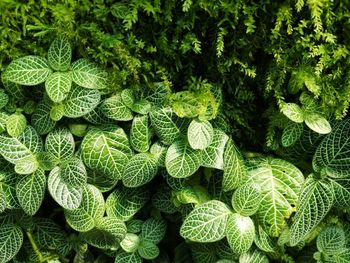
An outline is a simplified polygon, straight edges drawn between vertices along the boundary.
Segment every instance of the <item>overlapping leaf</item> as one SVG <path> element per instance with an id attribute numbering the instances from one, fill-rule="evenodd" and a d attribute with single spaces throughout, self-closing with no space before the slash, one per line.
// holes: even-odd
<path id="1" fill-rule="evenodd" d="M 0 261 L 1 263 L 5 263 L 11 260 L 19 251 L 22 245 L 23 241 L 23 233 L 19 226 L 17 226 L 13 224 L 3 224 L 1 225 L 0 226 Z"/>
<path id="2" fill-rule="evenodd" d="M 284 128 L 281 139 L 282 144 L 284 147 L 288 147 L 292 145 L 299 139 L 302 134 L 303 130 L 303 126 L 304 127 L 302 123 L 291 122 Z"/>
<path id="3" fill-rule="evenodd" d="M 347 177 L 350 173 L 350 159 L 349 155 L 350 147 L 350 119 L 347 119 L 340 122 L 337 122 L 333 129 L 332 133 L 331 133 L 324 138 L 317 148 L 317 149 L 313 158 L 313 167 L 316 172 L 319 172 L 323 169 L 325 169 L 328 175 L 335 178 L 340 177 Z"/>
<path id="4" fill-rule="evenodd" d="M 71 76 L 70 73 L 66 72 L 55 72 L 49 76 L 45 83 L 45 88 L 48 95 L 53 102 L 62 102 L 67 96 L 71 88 L 72 84 Z"/>
<path id="5" fill-rule="evenodd" d="M 81 146 L 82 156 L 85 163 L 89 168 L 102 173 L 108 177 L 116 179 L 122 179 L 122 176 L 125 166 L 132 154 L 126 134 L 122 129 L 116 126 L 109 126 L 101 129 L 93 128 L 85 136 Z"/>
<path id="6" fill-rule="evenodd" d="M 39 134 L 41 135 L 49 133 L 55 126 L 56 122 L 55 121 L 51 119 L 50 115 L 51 107 L 50 103 L 44 100 L 40 102 L 39 103 L 32 115 L 31 122 L 32 125 Z"/>
<path id="7" fill-rule="evenodd" d="M 69 42 L 67 38 L 63 36 L 60 36 L 54 40 L 51 45 L 48 51 L 48 61 L 51 67 L 54 69 L 58 71 L 65 71 L 69 69 L 72 56 L 72 50 Z"/>
<path id="8" fill-rule="evenodd" d="M 71 227 L 77 231 L 81 232 L 85 232 L 91 230 L 96 226 L 96 222 L 100 220 L 103 216 L 105 211 L 105 204 L 103 196 L 99 190 L 95 186 L 91 185 L 88 185 L 84 187 L 82 194 L 82 200 L 81 204 L 78 208 L 71 210 L 64 210 L 65 217 L 68 223 Z"/>
<path id="9" fill-rule="evenodd" d="M 157 244 L 163 239 L 166 232 L 167 225 L 165 220 L 161 219 L 149 218 L 142 225 L 142 231 L 140 236 L 143 241 L 147 241 L 152 243 Z"/>
<path id="10" fill-rule="evenodd" d="M 152 110 L 150 113 L 150 117 L 152 125 L 156 133 L 163 143 L 167 144 L 168 145 L 172 144 L 179 136 L 180 135 L 180 131 L 174 121 L 175 117 L 175 115 L 171 108 L 159 108 Z"/>
<path id="11" fill-rule="evenodd" d="M 141 263 L 143 262 L 141 257 L 140 257 L 138 253 L 132 253 L 120 252 L 122 253 L 118 253 L 118 255 L 116 257 L 114 262 L 117 263 Z"/>
<path id="12" fill-rule="evenodd" d="M 51 132 L 47 135 L 45 143 L 45 147 L 46 151 L 54 155 L 57 160 L 62 161 L 70 159 L 73 156 L 75 148 L 75 144 L 73 136 L 67 128 L 57 128 Z"/>
<path id="13" fill-rule="evenodd" d="M 92 89 L 104 89 L 107 87 L 108 81 L 108 76 L 107 72 L 104 71 L 94 64 L 85 59 L 80 59 L 72 63 L 71 69 L 72 67 L 72 80 L 78 85 L 85 88 Z"/>
<path id="14" fill-rule="evenodd" d="M 102 102 L 100 108 L 103 114 L 107 117 L 114 120 L 121 121 L 128 121 L 133 119 L 133 115 L 131 110 L 124 104 L 120 93 L 115 94 L 115 95 L 108 98 Z"/>
<path id="15" fill-rule="evenodd" d="M 230 215 L 228 219 L 226 231 L 226 236 L 229 244 L 233 252 L 237 254 L 241 254 L 248 251 L 252 245 L 255 237 L 255 233 L 254 224 L 251 218 L 240 215 L 236 213 Z"/>
<path id="16" fill-rule="evenodd" d="M 190 176 L 195 173 L 198 169 L 202 162 L 202 153 L 200 150 L 196 150 L 192 149 L 188 143 L 182 140 L 178 140 L 171 145 L 168 149 L 165 162 L 166 168 L 168 172 L 172 177 L 179 178 L 185 178 Z"/>
<path id="17" fill-rule="evenodd" d="M 122 221 L 126 221 L 132 218 L 133 215 L 135 214 L 145 205 L 149 198 L 149 191 L 145 187 L 136 188 L 128 189 L 130 188 L 121 187 L 113 191 L 108 197 L 106 201 L 106 211 L 108 216 L 116 218 Z"/>
<path id="18" fill-rule="evenodd" d="M 234 143 L 232 139 L 228 139 L 228 140 L 224 149 L 224 157 L 223 155 L 224 162 L 224 166 L 223 164 L 224 171 L 222 185 L 224 191 L 229 191 L 234 189 L 240 186 L 246 181 L 248 174 L 245 166 L 243 157 Z"/>
<path id="19" fill-rule="evenodd" d="M 44 198 L 46 187 L 46 177 L 44 171 L 39 168 L 37 171 L 29 175 L 22 177 L 18 182 L 16 186 L 16 195 L 21 206 L 24 211 L 29 215 L 33 215 L 37 212 L 41 205 Z"/>
<path id="20" fill-rule="evenodd" d="M 73 85 L 64 102 L 64 114 L 66 117 L 75 118 L 81 117 L 90 112 L 99 104 L 100 100 L 100 92 L 97 90 L 93 90 L 85 89 L 76 85 Z"/>
<path id="21" fill-rule="evenodd" d="M 290 229 L 290 245 L 295 246 L 306 237 L 321 221 L 326 215 L 333 205 L 334 197 L 333 191 L 330 183 L 326 181 L 316 179 L 314 176 L 310 175 L 306 180 L 301 192 L 298 210 L 295 215 L 293 223 Z"/>
<path id="22" fill-rule="evenodd" d="M 278 236 L 283 228 L 286 224 L 286 220 L 290 217 L 297 203 L 301 188 L 304 181 L 304 178 L 300 170 L 290 163 L 281 159 L 265 158 L 258 158 L 254 159 L 251 159 L 247 164 L 249 176 L 249 181 L 246 183 L 254 183 L 260 186 L 262 197 L 257 216 L 259 223 L 268 234 L 272 236 Z"/>
<path id="23" fill-rule="evenodd" d="M 133 156 L 128 162 L 125 167 L 122 180 L 124 185 L 128 187 L 138 187 L 143 185 L 147 183 L 153 179 L 157 173 L 158 169 L 158 159 L 153 156 L 152 154 L 148 153 L 140 153 Z"/>
<path id="24" fill-rule="evenodd" d="M 48 61 L 44 58 L 36 56 L 26 56 L 15 60 L 10 63 L 5 72 L 3 78 L 7 80 L 18 84 L 25 85 L 36 85 L 41 83 L 45 81 L 49 76 L 52 72 L 49 66 Z"/>
<path id="25" fill-rule="evenodd" d="M 245 184 L 239 188 L 235 191 L 232 197 L 232 206 L 236 212 L 243 216 L 250 216 L 256 213 L 259 208 L 260 203 L 262 198 L 258 185 L 251 184 L 247 183 L 249 184 Z"/>
<path id="26" fill-rule="evenodd" d="M 69 185 L 62 179 L 60 175 L 61 171 L 59 167 L 55 167 L 50 173 L 48 179 L 48 189 L 51 195 L 56 202 L 61 206 L 66 209 L 75 209 L 79 207 L 82 201 L 82 192 L 83 188 L 75 188 Z"/>
<path id="27" fill-rule="evenodd" d="M 213 200 L 202 204 L 195 207 L 193 211 L 187 216 L 181 227 L 180 232 L 181 236 L 192 241 L 205 243 L 218 241 L 224 237 L 226 233 L 226 227 L 228 218 L 231 212 L 225 204 L 219 201 Z"/>
<path id="28" fill-rule="evenodd" d="M 73 187 L 82 187 L 86 184 L 87 180 L 87 172 L 84 164 L 81 159 L 74 157 L 66 161 L 60 166 L 61 170 L 60 173 L 62 180 L 63 180 L 69 185 Z"/>
<path id="29" fill-rule="evenodd" d="M 150 146 L 151 132 L 147 115 L 138 115 L 133 118 L 132 124 L 130 132 L 130 143 L 134 150 L 140 152 L 146 152 L 148 151 Z"/>
<path id="30" fill-rule="evenodd" d="M 332 255 L 337 254 L 342 251 L 346 246 L 345 241 L 345 234 L 343 229 L 339 227 L 334 226 L 330 226 L 323 229 L 321 233 L 318 235 L 317 240 L 317 249 L 321 252 Z"/>
<path id="31" fill-rule="evenodd" d="M 212 141 L 208 147 L 207 147 L 203 150 L 203 154 L 202 165 L 205 167 L 219 169 L 223 170 L 224 166 L 224 152 L 225 146 L 229 138 L 225 133 L 220 130 L 216 129 L 214 129 L 214 136 Z"/>
<path id="32" fill-rule="evenodd" d="M 127 233 L 125 237 L 121 242 L 120 245 L 123 250 L 129 253 L 133 253 L 133 252 L 137 251 L 137 249 L 140 243 L 140 239 L 138 235 L 131 233 Z"/>
<path id="33" fill-rule="evenodd" d="M 214 130 L 212 126 L 209 121 L 200 121 L 195 119 L 193 120 L 192 120 L 188 128 L 187 136 L 190 146 L 194 149 L 200 149 L 202 150 L 209 146 L 213 139 L 214 135 Z"/>
<path id="34" fill-rule="evenodd" d="M 144 241 L 143 239 L 140 244 L 137 251 L 141 257 L 145 259 L 150 260 L 157 258 L 160 252 L 158 247 L 153 243 L 148 241 Z"/>

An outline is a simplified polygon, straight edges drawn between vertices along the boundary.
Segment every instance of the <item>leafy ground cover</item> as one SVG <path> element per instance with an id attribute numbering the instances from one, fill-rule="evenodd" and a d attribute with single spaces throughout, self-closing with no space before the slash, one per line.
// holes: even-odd
<path id="1" fill-rule="evenodd" d="M 140 0 L 120 1 L 22 1 L 0 0 L 0 67 L 1 75 L 0 98 L 0 262 L 136 262 L 214 263 L 297 262 L 350 262 L 350 230 L 349 217 L 350 195 L 350 119 L 346 117 L 349 104 L 349 46 L 350 2 L 346 0 L 234 1 L 189 0 L 147 1 Z"/>

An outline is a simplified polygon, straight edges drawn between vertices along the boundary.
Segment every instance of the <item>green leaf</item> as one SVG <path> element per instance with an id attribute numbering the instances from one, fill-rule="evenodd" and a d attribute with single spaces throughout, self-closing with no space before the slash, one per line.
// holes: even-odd
<path id="1" fill-rule="evenodd" d="M 141 257 L 140 257 L 138 253 L 131 253 L 121 252 L 120 254 L 119 252 L 115 259 L 115 263 L 141 263 L 143 262 Z"/>
<path id="2" fill-rule="evenodd" d="M 88 185 L 84 187 L 82 194 L 82 199 L 81 204 L 78 208 L 71 210 L 64 210 L 64 214 L 68 224 L 75 230 L 80 232 L 84 232 L 88 231 L 92 229 L 96 226 L 96 222 L 100 220 L 103 216 L 105 211 L 105 202 L 102 194 L 94 185 Z"/>
<path id="3" fill-rule="evenodd" d="M 212 168 L 223 170 L 224 166 L 224 152 L 225 146 L 229 138 L 225 133 L 219 130 L 215 129 L 214 130 L 214 136 L 212 141 L 210 145 L 203 150 L 203 155 L 202 166 Z"/>
<path id="4" fill-rule="evenodd" d="M 265 252 L 272 253 L 276 252 L 278 249 L 275 240 L 270 237 L 263 229 L 260 225 L 259 227 L 258 225 L 254 242 L 258 248 Z"/>
<path id="5" fill-rule="evenodd" d="M 62 228 L 52 220 L 48 218 L 42 218 L 36 217 L 34 219 L 35 233 L 33 233 L 33 237 L 39 248 L 57 250 L 57 252 L 61 253 L 69 247 L 68 240 L 66 234 Z"/>
<path id="6" fill-rule="evenodd" d="M 109 178 L 122 179 L 122 175 L 125 167 L 132 154 L 129 144 L 127 136 L 123 130 L 116 126 L 110 126 L 100 129 L 94 128 L 89 131 L 84 138 L 81 146 L 82 156 L 85 163 L 89 168 L 102 173 Z"/>
<path id="7" fill-rule="evenodd" d="M 36 110 L 33 112 L 31 120 L 32 125 L 39 134 L 42 135 L 49 133 L 55 126 L 56 122 L 50 118 L 51 105 L 46 101 L 41 101 L 37 106 Z"/>
<path id="8" fill-rule="evenodd" d="M 26 117 L 22 114 L 18 113 L 14 113 L 7 118 L 6 126 L 8 134 L 13 137 L 19 136 L 25 129 L 27 124 Z"/>
<path id="9" fill-rule="evenodd" d="M 319 251 L 329 255 L 332 255 L 340 253 L 344 248 L 346 248 L 345 238 L 345 234 L 343 229 L 339 227 L 335 226 L 331 226 L 324 228 L 321 233 L 317 236 L 317 248 Z"/>
<path id="10" fill-rule="evenodd" d="M 48 51 L 48 61 L 50 65 L 54 70 L 61 71 L 66 71 L 69 69 L 71 61 L 72 55 L 72 50 L 69 42 L 67 38 L 63 36 L 60 36 L 54 40 L 51 45 Z"/>
<path id="11" fill-rule="evenodd" d="M 281 142 L 282 142 L 282 146 L 287 147 L 291 146 L 292 145 L 301 137 L 303 130 L 304 125 L 302 123 L 298 123 L 292 122 L 285 127 L 282 133 Z"/>
<path id="12" fill-rule="evenodd" d="M 135 97 L 134 92 L 132 89 L 123 89 L 121 93 L 121 98 L 124 105 L 131 109 L 135 101 Z"/>
<path id="13" fill-rule="evenodd" d="M 66 98 L 70 90 L 72 85 L 71 74 L 68 72 L 55 72 L 49 76 L 45 83 L 45 88 L 48 95 L 51 100 L 56 103 L 61 102 Z"/>
<path id="14" fill-rule="evenodd" d="M 94 64 L 85 59 L 80 59 L 72 63 L 71 69 L 72 67 L 72 80 L 78 85 L 85 88 L 92 89 L 103 89 L 107 88 L 108 82 L 108 73 L 100 68 Z"/>
<path id="15" fill-rule="evenodd" d="M 348 177 L 350 174 L 350 158 L 348 153 L 350 150 L 350 119 L 347 119 L 340 122 L 337 122 L 332 132 L 324 138 L 317 148 L 312 161 L 313 168 L 317 173 L 324 169 L 330 177 L 336 178 L 340 177 Z"/>
<path id="16" fill-rule="evenodd" d="M 257 214 L 257 216 L 259 223 L 270 236 L 278 236 L 286 225 L 286 221 L 292 214 L 296 205 L 297 205 L 300 192 L 304 179 L 303 175 L 299 169 L 290 163 L 281 159 L 267 158 L 256 158 L 248 161 L 247 166 L 249 175 L 249 179 L 248 183 L 259 185 L 261 188 L 262 199 Z"/>
<path id="17" fill-rule="evenodd" d="M 36 214 L 42 203 L 44 198 L 46 187 L 46 177 L 44 171 L 40 169 L 33 173 L 25 176 L 21 178 L 18 182 L 16 186 L 16 195 L 20 204 L 22 208 L 28 215 L 32 215 Z"/>
<path id="18" fill-rule="evenodd" d="M 160 139 L 164 144 L 169 145 L 173 143 L 179 136 L 180 135 L 180 131 L 174 121 L 175 119 L 174 113 L 171 108 L 159 108 L 151 111 L 150 114 L 151 123 L 156 133 Z"/>
<path id="19" fill-rule="evenodd" d="M 41 138 L 37 132 L 34 128 L 28 125 L 25 129 L 23 133 L 19 136 L 18 137 L 19 141 L 24 145 L 31 151 L 34 153 L 38 153 L 42 151 L 43 149 L 43 143 Z"/>
<path id="20" fill-rule="evenodd" d="M 73 85 L 64 102 L 64 106 L 65 116 L 71 118 L 76 118 L 81 117 L 90 112 L 99 104 L 100 100 L 100 92 L 97 90 L 91 90 L 85 89 L 76 85 Z"/>
<path id="21" fill-rule="evenodd" d="M 194 149 L 200 149 L 202 150 L 208 147 L 212 141 L 214 136 L 214 130 L 212 126 L 209 121 L 203 121 L 203 122 L 196 119 L 195 119 L 193 120 L 192 120 L 188 128 L 187 136 L 190 146 Z"/>
<path id="22" fill-rule="evenodd" d="M 9 97 L 2 88 L 1 90 L 0 88 L 0 109 L 4 108 L 7 104 L 9 101 Z"/>
<path id="23" fill-rule="evenodd" d="M 149 149 L 150 145 L 150 141 L 152 134 L 149 124 L 148 117 L 147 115 L 138 115 L 133 118 L 133 119 L 130 132 L 130 143 L 134 150 L 140 152 L 147 152 Z"/>
<path id="24" fill-rule="evenodd" d="M 159 249 L 154 243 L 143 240 L 142 240 L 138 248 L 138 252 L 141 257 L 145 259 L 150 260 L 154 259 L 158 257 L 160 252 Z"/>
<path id="25" fill-rule="evenodd" d="M 50 173 L 48 177 L 48 188 L 49 192 L 55 201 L 61 206 L 66 209 L 75 209 L 79 207 L 82 201 L 82 188 L 76 188 L 72 187 L 64 182 L 61 177 L 60 172 L 61 174 L 61 170 L 59 167 L 55 167 Z"/>
<path id="26" fill-rule="evenodd" d="M 258 211 L 259 207 L 262 197 L 260 190 L 257 185 L 247 183 L 238 188 L 234 193 L 232 197 L 232 206 L 236 212 L 243 216 L 250 216 L 254 214 Z"/>
<path id="27" fill-rule="evenodd" d="M 164 213 L 171 214 L 172 214 L 178 211 L 172 200 L 172 194 L 171 189 L 169 186 L 165 185 L 163 186 L 158 188 L 157 192 L 153 195 L 152 200 L 152 205 L 157 209 Z"/>
<path id="28" fill-rule="evenodd" d="M 142 115 L 148 114 L 151 110 L 152 109 L 152 105 L 149 101 L 145 99 L 140 99 L 142 100 L 137 101 L 133 104 L 131 109 L 135 112 Z"/>
<path id="29" fill-rule="evenodd" d="M 128 121 L 133 119 L 133 115 L 131 110 L 123 103 L 122 98 L 120 93 L 118 93 L 106 99 L 102 102 L 100 108 L 103 114 L 107 117 L 114 120 L 121 121 Z"/>
<path id="30" fill-rule="evenodd" d="M 155 142 L 151 147 L 150 149 L 150 153 L 158 160 L 158 166 L 163 167 L 165 167 L 165 163 L 166 155 L 168 148 L 167 146 L 163 145 L 159 142 Z"/>
<path id="31" fill-rule="evenodd" d="M 330 179 L 328 180 L 332 183 L 332 187 L 334 192 L 334 206 L 340 208 L 345 208 L 350 207 L 350 178 L 338 178 L 336 179 Z"/>
<path id="32" fill-rule="evenodd" d="M 202 153 L 200 150 L 196 150 L 192 149 L 188 143 L 182 140 L 178 140 L 171 145 L 168 149 L 166 156 L 166 160 L 165 162 L 167 171 L 172 177 L 179 178 L 183 178 L 188 177 L 195 173 L 198 169 L 202 162 Z"/>
<path id="33" fill-rule="evenodd" d="M 141 232 L 141 228 L 142 228 L 143 221 L 139 219 L 132 219 L 126 222 L 127 228 L 129 233 L 132 233 L 137 234 Z"/>
<path id="34" fill-rule="evenodd" d="M 131 233 L 127 233 L 125 237 L 121 242 L 120 245 L 123 250 L 129 253 L 135 252 L 139 246 L 140 242 L 140 239 L 138 235 Z"/>
<path id="35" fill-rule="evenodd" d="M 181 236 L 192 241 L 197 242 L 213 242 L 217 241 L 221 239 L 225 236 L 226 227 L 228 218 L 231 212 L 227 206 L 223 203 L 215 200 L 210 201 L 202 204 L 195 207 L 193 211 L 187 216 L 182 225 L 180 231 Z"/>
<path id="36" fill-rule="evenodd" d="M 60 174 L 63 181 L 69 185 L 73 187 L 81 187 L 85 185 L 87 181 L 87 172 L 85 168 L 85 166 L 81 159 L 74 157 L 72 158 L 71 158 L 66 161 L 60 166 L 61 170 Z"/>
<path id="37" fill-rule="evenodd" d="M 0 262 L 3 263 L 9 262 L 19 251 L 22 245 L 23 241 L 23 235 L 22 231 L 20 227 L 12 224 L 4 224 L 0 225 Z"/>
<path id="38" fill-rule="evenodd" d="M 246 167 L 245 166 L 244 160 L 236 145 L 234 144 L 233 140 L 229 138 L 226 144 L 224 151 L 224 157 L 223 155 L 224 163 L 223 169 L 224 171 L 222 185 L 225 192 L 232 190 L 240 186 L 246 181 L 248 176 Z"/>
<path id="39" fill-rule="evenodd" d="M 9 116 L 10 115 L 4 112 L 0 112 L 0 133 L 3 133 L 1 132 L 6 131 L 6 124 Z"/>
<path id="40" fill-rule="evenodd" d="M 305 115 L 305 124 L 312 130 L 320 134 L 326 134 L 330 133 L 332 129 L 330 123 L 321 115 L 317 113 L 309 113 Z"/>
<path id="41" fill-rule="evenodd" d="M 237 254 L 241 254 L 248 251 L 252 245 L 255 237 L 255 231 L 254 224 L 251 218 L 240 215 L 236 213 L 230 215 L 227 222 L 226 235 L 229 244 L 233 252 Z"/>
<path id="42" fill-rule="evenodd" d="M 65 110 L 64 109 L 64 104 L 60 103 L 58 104 L 56 104 L 52 105 L 52 107 L 50 111 L 50 118 L 54 121 L 56 122 L 60 120 L 64 117 Z"/>
<path id="43" fill-rule="evenodd" d="M 164 237 L 166 232 L 167 225 L 165 220 L 161 219 L 149 218 L 143 223 L 140 237 L 142 241 L 146 241 L 150 242 L 154 244 L 158 244 Z"/>
<path id="44" fill-rule="evenodd" d="M 106 201 L 106 212 L 109 217 L 117 218 L 119 220 L 123 221 L 127 221 L 133 217 L 146 203 L 149 199 L 149 192 L 146 187 L 132 188 L 132 189 L 124 187 L 119 187 L 111 193 L 108 197 Z"/>
<path id="45" fill-rule="evenodd" d="M 39 84 L 44 82 L 49 76 L 52 72 L 49 66 L 48 61 L 44 58 L 36 56 L 26 56 L 12 61 L 6 69 L 3 76 L 7 80 L 18 84 L 31 86 Z"/>
<path id="46" fill-rule="evenodd" d="M 6 208 L 11 209 L 20 208 L 19 201 L 18 203 L 16 192 L 16 185 L 18 181 L 18 176 L 15 172 L 11 171 L 1 171 L 0 169 L 0 192 L 1 192 L 5 195 Z"/>
<path id="47" fill-rule="evenodd" d="M 20 141 L 20 138 L 16 138 L 0 135 L 0 154 L 8 161 L 13 164 L 18 165 L 18 169 L 17 173 L 21 171 L 21 174 L 29 174 L 33 172 L 38 168 L 38 164 L 34 155 L 32 151 L 25 145 Z M 25 169 L 27 166 L 28 170 Z"/>
<path id="48" fill-rule="evenodd" d="M 191 263 L 192 261 L 195 263 L 216 263 L 217 257 L 217 252 L 213 244 L 199 243 L 195 243 L 191 245 L 191 252 L 193 259 L 191 259 Z"/>
<path id="49" fill-rule="evenodd" d="M 45 143 L 45 147 L 46 151 L 55 156 L 55 158 L 61 162 L 62 162 L 69 159 L 73 156 L 75 148 L 75 144 L 73 136 L 67 128 L 61 127 L 63 128 L 57 128 L 51 132 L 47 135 Z"/>
<path id="50" fill-rule="evenodd" d="M 133 156 L 128 162 L 125 167 L 122 180 L 123 180 L 123 184 L 127 187 L 138 187 L 143 185 L 149 182 L 156 176 L 158 169 L 158 164 L 157 159 L 152 154 L 148 153 L 140 153 Z"/>
<path id="51" fill-rule="evenodd" d="M 266 255 L 262 252 L 256 249 L 250 249 L 248 252 L 244 253 L 241 254 L 239 258 L 239 263 L 269 263 L 269 260 Z"/>
<path id="52" fill-rule="evenodd" d="M 306 180 L 301 192 L 298 210 L 295 215 L 293 223 L 290 229 L 290 245 L 295 246 L 306 237 L 322 220 L 326 215 L 331 208 L 333 204 L 334 199 L 333 192 L 330 182 L 322 180 L 317 180 L 314 176 L 310 175 Z"/>
<path id="53" fill-rule="evenodd" d="M 299 105 L 298 105 L 294 103 L 285 103 L 281 109 L 282 113 L 287 117 L 294 122 L 298 123 L 302 123 L 304 120 L 303 112 Z"/>
<path id="54" fill-rule="evenodd" d="M 104 217 L 98 221 L 95 228 L 87 232 L 82 233 L 81 236 L 84 241 L 93 246 L 102 249 L 106 249 L 117 248 L 120 242 L 126 237 L 127 231 L 125 224 L 121 221 L 115 218 L 108 217 Z"/>

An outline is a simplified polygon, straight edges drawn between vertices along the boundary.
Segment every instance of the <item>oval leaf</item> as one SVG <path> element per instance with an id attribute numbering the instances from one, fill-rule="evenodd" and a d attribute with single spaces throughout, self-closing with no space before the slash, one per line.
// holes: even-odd
<path id="1" fill-rule="evenodd" d="M 150 146 L 151 132 L 149 125 L 148 116 L 146 115 L 139 115 L 134 117 L 131 128 L 130 133 L 130 143 L 134 150 L 140 152 L 146 152 L 148 151 Z"/>
<path id="2" fill-rule="evenodd" d="M 330 133 L 332 129 L 329 122 L 322 116 L 320 114 L 316 113 L 307 113 L 305 117 L 305 124 L 312 130 L 320 134 L 326 134 Z"/>
<path id="3" fill-rule="evenodd" d="M 203 122 L 196 119 L 195 119 L 193 120 L 192 120 L 188 128 L 187 136 L 190 146 L 194 149 L 200 149 L 202 150 L 209 146 L 213 139 L 214 135 L 214 130 L 212 126 L 209 121 L 203 121 Z"/>
<path id="4" fill-rule="evenodd" d="M 217 241 L 221 239 L 225 236 L 227 221 L 230 214 L 231 213 L 228 207 L 224 203 L 214 200 L 210 201 L 202 204 L 195 207 L 193 211 L 187 216 L 181 227 L 180 232 L 181 236 L 192 241 L 197 242 L 213 242 Z"/>
<path id="5" fill-rule="evenodd" d="M 257 185 L 251 184 L 247 183 L 249 184 L 245 184 L 237 189 L 234 193 L 232 197 L 232 205 L 235 211 L 241 215 L 244 216 L 250 216 L 256 213 L 259 208 L 259 207 L 262 197 L 260 190 Z"/>
<path id="6" fill-rule="evenodd" d="M 9 262 L 19 251 L 22 245 L 23 241 L 23 233 L 20 227 L 13 224 L 4 224 L 0 225 L 0 247 L 1 251 L 0 256 L 0 262 L 2 263 Z"/>
<path id="7" fill-rule="evenodd" d="M 44 58 L 36 56 L 26 56 L 12 61 L 6 69 L 3 77 L 7 80 L 18 84 L 25 85 L 30 85 L 30 86 L 39 84 L 45 81 L 49 76 L 52 72 L 49 66 L 48 61 Z"/>
<path id="8" fill-rule="evenodd" d="M 202 154 L 200 150 L 195 150 L 190 147 L 186 142 L 182 141 L 177 141 L 171 145 L 168 149 L 166 156 L 166 160 L 165 162 L 167 171 L 172 177 L 179 178 L 183 178 L 188 177 L 195 173 L 198 169 L 200 165 L 202 160 L 201 155 Z"/>
<path id="9" fill-rule="evenodd" d="M 233 252 L 237 254 L 241 254 L 248 251 L 252 245 L 255 237 L 255 230 L 253 220 L 249 217 L 245 217 L 236 213 L 230 215 L 228 219 L 227 226 L 227 232 L 226 234 L 228 242 Z"/>
<path id="10" fill-rule="evenodd" d="M 65 71 L 69 69 L 71 61 L 72 55 L 72 50 L 69 42 L 67 38 L 63 36 L 60 36 L 54 40 L 51 45 L 48 52 L 48 59 L 50 66 L 54 69 L 58 71 Z"/>
<path id="11" fill-rule="evenodd" d="M 114 120 L 121 121 L 128 121 L 133 119 L 133 115 L 131 110 L 123 103 L 122 98 L 120 93 L 117 94 L 108 98 L 102 102 L 100 108 L 103 114 L 107 117 Z"/>
<path id="12" fill-rule="evenodd" d="M 72 64 L 72 80 L 78 85 L 85 88 L 92 89 L 104 89 L 107 87 L 108 81 L 108 76 L 107 72 L 99 68 L 99 67 L 85 59 L 79 59 Z"/>
<path id="13" fill-rule="evenodd" d="M 210 145 L 203 150 L 203 153 L 202 166 L 212 168 L 223 170 L 224 164 L 224 152 L 225 146 L 229 138 L 225 133 L 220 130 L 216 129 L 214 129 L 214 136 L 212 141 Z"/>
<path id="14" fill-rule="evenodd" d="M 302 123 L 304 120 L 303 112 L 299 105 L 298 105 L 294 103 L 288 103 L 284 104 L 281 110 L 284 115 L 294 122 L 298 123 Z"/>
<path id="15" fill-rule="evenodd" d="M 45 86 L 46 92 L 52 101 L 58 103 L 58 102 L 62 102 L 67 96 L 71 88 L 72 84 L 71 76 L 70 73 L 66 72 L 55 72 L 49 76 L 45 83 Z"/>

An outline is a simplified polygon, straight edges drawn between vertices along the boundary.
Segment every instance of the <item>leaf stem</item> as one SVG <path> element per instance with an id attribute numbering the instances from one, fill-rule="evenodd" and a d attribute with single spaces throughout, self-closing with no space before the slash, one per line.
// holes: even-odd
<path id="1" fill-rule="evenodd" d="M 26 233 L 33 249 L 35 253 L 36 253 L 38 257 L 40 262 L 44 262 L 44 260 L 43 256 L 40 251 L 32 236 L 31 232 L 27 231 L 26 232 Z"/>

